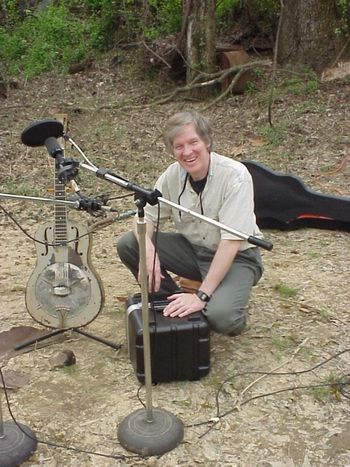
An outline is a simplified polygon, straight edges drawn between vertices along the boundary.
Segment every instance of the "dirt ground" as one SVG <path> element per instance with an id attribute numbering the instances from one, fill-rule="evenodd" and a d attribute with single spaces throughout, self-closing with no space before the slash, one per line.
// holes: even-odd
<path id="1" fill-rule="evenodd" d="M 128 357 L 125 331 L 123 298 L 139 289 L 116 255 L 115 244 L 117 237 L 130 228 L 131 218 L 112 222 L 94 233 L 91 260 L 102 281 L 105 293 L 105 307 L 84 330 L 122 345 L 117 350 L 76 333 L 69 332 L 36 348 L 2 359 L 2 371 L 12 387 L 8 392 L 11 409 L 16 419 L 30 427 L 40 441 L 36 451 L 24 466 L 96 466 L 133 465 L 156 466 L 239 466 L 243 467 L 350 466 L 350 403 L 337 386 L 318 386 L 345 378 L 350 372 L 349 304 L 350 299 L 349 252 L 349 232 L 310 228 L 288 231 L 266 229 L 263 234 L 275 245 L 271 252 L 263 251 L 265 274 L 253 291 L 249 309 L 249 326 L 241 336 L 233 338 L 211 333 L 210 374 L 198 381 L 184 381 L 159 384 L 152 387 L 152 404 L 168 411 L 181 419 L 185 427 L 184 439 L 179 446 L 160 457 L 140 458 L 123 449 L 117 438 L 117 427 L 125 417 L 142 406 L 139 399 L 145 401 L 145 389 L 140 386 Z M 128 63 L 113 66 L 107 61 L 85 73 L 63 77 L 50 74 L 20 84 L 2 103 L 0 113 L 1 192 L 51 197 L 53 182 L 52 160 L 44 148 L 29 148 L 20 143 L 21 131 L 32 122 L 61 113 L 68 115 L 70 135 L 94 163 L 143 186 L 151 187 L 157 176 L 170 162 L 161 140 L 162 123 L 175 111 L 191 107 L 201 110 L 202 104 L 180 99 L 161 106 L 146 106 L 150 99 L 162 94 L 162 89 L 139 75 L 135 77 Z M 231 97 L 205 111 L 213 124 L 216 151 L 239 160 L 256 160 L 279 172 L 297 175 L 313 190 L 336 196 L 349 196 L 350 166 L 348 158 L 350 81 L 345 79 L 319 85 L 317 90 L 310 91 L 301 83 L 287 84 L 286 78 L 278 90 L 273 107 L 274 131 L 267 126 L 267 82 L 260 78 L 256 90 L 245 95 Z M 37 257 L 34 244 L 2 210 L 0 218 L 1 333 L 23 325 L 45 330 L 25 309 L 26 284 L 34 269 Z M 52 206 L 32 202 L 1 199 L 1 204 L 29 234 L 33 235 L 41 223 L 53 220 Z M 109 202 L 123 213 L 133 208 L 133 200 L 122 189 L 83 171 L 80 183 L 81 190 L 88 195 L 106 193 L 115 198 Z M 58 355 L 65 350 L 74 351 L 76 364 L 63 367 L 55 364 Z M 83 212 L 70 211 L 71 218 L 90 225 L 98 221 Z M 4 420 L 10 416 L 2 393 Z M 66 148 L 70 156 L 81 158 L 75 150 Z"/>

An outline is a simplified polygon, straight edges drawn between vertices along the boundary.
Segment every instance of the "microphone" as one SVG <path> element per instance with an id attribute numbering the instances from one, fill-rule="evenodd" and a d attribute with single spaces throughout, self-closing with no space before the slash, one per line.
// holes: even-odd
<path id="1" fill-rule="evenodd" d="M 100 210 L 108 212 L 118 212 L 118 209 L 113 208 L 109 206 L 102 204 L 102 202 L 95 198 L 82 197 L 82 198 L 78 200 L 79 205 L 78 208 L 80 210 L 84 210 L 88 212 L 88 213 L 92 213 Z"/>
<path id="2" fill-rule="evenodd" d="M 59 144 L 57 140 L 53 135 L 44 140 L 44 145 L 45 145 L 49 154 L 55 159 L 56 167 L 58 170 L 57 174 L 57 178 L 63 183 L 69 181 L 69 179 L 66 175 L 64 166 L 66 161 L 64 157 L 64 150 Z"/>
<path id="3" fill-rule="evenodd" d="M 44 119 L 46 120 L 37 121 L 31 124 L 24 129 L 21 134 L 21 139 L 22 143 L 28 146 L 33 147 L 43 146 L 48 138 L 55 138 L 62 137 L 64 132 L 64 128 L 62 123 L 56 120 L 52 119 Z M 58 144 L 58 141 L 57 144 L 58 148 L 54 148 L 54 141 L 50 140 L 48 151 L 53 155 L 50 151 L 60 148 L 62 150 Z"/>
<path id="4" fill-rule="evenodd" d="M 52 136 L 47 138 L 44 142 L 45 145 L 50 155 L 56 159 L 59 159 L 61 163 L 62 162 L 61 158 L 63 158 L 63 153 L 64 153 L 63 149 L 59 144 L 56 138 Z"/>
<path id="5" fill-rule="evenodd" d="M 111 212 L 118 212 L 118 209 L 111 207 L 107 205 L 101 205 L 100 208 L 102 211 Z"/>
<path id="6" fill-rule="evenodd" d="M 64 155 L 64 150 L 59 144 L 57 140 L 58 137 L 62 137 L 64 133 L 64 128 L 62 123 L 54 119 L 45 119 L 43 120 L 34 122 L 24 129 L 21 134 L 21 140 L 23 144 L 32 147 L 44 146 L 45 145 L 49 153 L 56 161 L 57 167 L 59 168 L 58 173 L 58 179 L 62 182 L 66 182 L 72 180 L 78 173 L 77 167 L 79 163 L 70 158 L 65 160 Z"/>

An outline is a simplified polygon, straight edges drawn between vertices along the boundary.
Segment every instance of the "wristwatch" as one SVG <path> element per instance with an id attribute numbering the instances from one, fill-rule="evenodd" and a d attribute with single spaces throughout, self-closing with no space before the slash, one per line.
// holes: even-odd
<path id="1" fill-rule="evenodd" d="M 208 302 L 209 302 L 211 297 L 204 292 L 200 290 L 199 289 L 196 293 L 197 297 L 202 301 L 207 303 Z"/>

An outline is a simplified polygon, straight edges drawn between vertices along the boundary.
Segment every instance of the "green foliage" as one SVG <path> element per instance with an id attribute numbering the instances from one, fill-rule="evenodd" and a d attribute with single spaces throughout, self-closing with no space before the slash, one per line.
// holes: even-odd
<path id="1" fill-rule="evenodd" d="M 294 77 L 286 81 L 286 85 L 288 92 L 292 94 L 299 95 L 309 94 L 317 91 L 318 87 L 317 77 L 313 74 L 307 73 L 306 78 L 300 77 Z"/>
<path id="2" fill-rule="evenodd" d="M 257 9 L 258 11 L 265 12 L 272 16 L 272 15 L 277 14 L 280 10 L 281 4 L 279 0 L 253 0 L 253 8 Z"/>
<path id="3" fill-rule="evenodd" d="M 240 0 L 222 0 L 217 2 L 216 9 L 215 14 L 216 12 L 216 20 L 217 18 L 216 25 L 217 31 L 225 32 L 229 31 L 234 19 L 236 9 L 240 4 Z"/>
<path id="4" fill-rule="evenodd" d="M 283 142 L 284 135 L 287 129 L 287 125 L 282 123 L 283 124 L 276 125 L 270 126 L 272 125 L 266 125 L 261 128 L 260 128 L 259 132 L 262 137 L 266 140 L 269 145 L 273 146 L 277 146 Z"/>
<path id="5" fill-rule="evenodd" d="M 252 0 L 248 6 L 241 0 L 218 0 L 216 7 L 216 13 L 218 17 L 222 17 L 233 13 L 236 7 L 238 7 L 241 9 L 250 8 L 260 14 L 266 12 L 272 15 L 276 14 L 279 10 L 280 6 L 279 0 Z"/>
<path id="6" fill-rule="evenodd" d="M 347 11 L 349 6 L 348 4 L 348 0 L 338 0 L 338 4 L 341 12 L 344 14 L 346 14 Z"/>
<path id="7" fill-rule="evenodd" d="M 296 296 L 298 292 L 298 290 L 285 284 L 277 284 L 275 287 L 275 288 L 282 297 L 287 298 Z"/>
<path id="8" fill-rule="evenodd" d="M 326 378 L 324 382 L 325 386 L 315 387 L 312 391 L 315 398 L 316 399 L 322 402 L 335 398 L 336 400 L 340 400 L 340 384 L 343 384 L 347 382 L 346 377 L 337 375 L 333 373 L 329 373 L 331 374 Z"/>
<path id="9" fill-rule="evenodd" d="M 182 0 L 151 0 L 148 2 L 151 15 L 151 24 L 147 25 L 144 33 L 145 37 L 152 39 L 164 35 L 175 33 L 180 30 L 182 18 Z"/>
<path id="10" fill-rule="evenodd" d="M 94 37 L 94 23 L 87 21 L 81 22 L 76 18 L 72 18 L 68 10 L 63 4 L 58 7 L 50 7 L 34 15 L 28 16 L 13 33 L 8 33 L 4 28 L 0 28 L 0 59 L 6 63 L 10 74 L 24 73 L 27 78 L 49 70 L 65 71 L 70 63 L 81 60 L 86 54 L 92 37 Z"/>
<path id="11" fill-rule="evenodd" d="M 234 8 L 240 5 L 241 1 L 239 0 L 222 0 L 217 2 L 216 9 L 216 14 L 219 18 L 224 16 L 230 13 L 234 10 Z"/>
<path id="12" fill-rule="evenodd" d="M 250 95 L 254 94 L 257 90 L 257 89 L 256 85 L 253 82 L 249 81 L 245 84 L 245 88 L 244 91 L 247 96 Z"/>
<path id="13" fill-rule="evenodd" d="M 64 0 L 58 1 L 2 0 L 0 7 L 0 60 L 8 75 L 24 74 L 27 78 L 49 70 L 65 72 L 71 63 L 79 61 L 90 55 L 110 49 L 121 43 L 128 43 L 138 40 L 140 36 L 152 39 L 178 32 L 181 28 L 182 16 L 182 0 L 151 0 L 142 3 L 135 0 Z M 238 0 L 222 0 L 217 2 L 216 14 L 219 21 L 229 26 L 237 10 L 256 14 L 259 20 L 275 14 L 279 0 L 253 0 L 249 3 Z"/>
<path id="14" fill-rule="evenodd" d="M 0 7 L 0 18 L 3 18 L 3 23 L 6 23 L 7 27 L 10 29 L 15 27 L 23 17 L 23 9 L 21 13 L 21 11 L 18 6 L 17 4 L 17 0 L 3 0 L 3 1 Z"/>
<path id="15" fill-rule="evenodd" d="M 329 310 L 326 308 L 322 308 L 318 310 L 319 313 L 321 317 L 325 319 L 326 320 L 328 320 L 330 316 L 329 314 Z"/>
<path id="16" fill-rule="evenodd" d="M 180 29 L 182 14 L 182 0 L 151 0 L 148 4 L 147 10 L 150 15 L 147 26 L 143 32 L 145 12 L 140 10 L 138 3 L 133 0 L 64 0 L 43 8 L 29 9 L 19 8 L 20 0 L 5 0 L 0 10 L 0 18 L 4 18 L 3 25 L 0 29 L 0 61 L 6 69 L 6 74 L 15 75 L 23 73 L 27 78 L 49 70 L 54 70 L 58 72 L 65 72 L 70 64 L 81 60 L 90 54 L 107 50 L 118 43 L 135 41 L 140 35 L 142 31 L 146 37 L 154 37 L 175 32 Z"/>
<path id="17" fill-rule="evenodd" d="M 316 399 L 319 401 L 324 401 L 327 399 L 329 399 L 332 393 L 331 388 L 330 386 L 319 386 L 321 387 L 316 387 L 312 389 L 313 394 L 315 399 Z"/>
<path id="18" fill-rule="evenodd" d="M 222 32 L 229 31 L 232 25 L 241 15 L 245 16 L 248 21 L 253 19 L 254 22 L 261 20 L 266 23 L 265 26 L 275 19 L 276 19 L 277 15 L 280 10 L 280 0 L 250 0 L 250 2 L 244 2 L 241 0 L 218 0 L 216 7 L 217 26 L 217 30 Z"/>
<path id="19" fill-rule="evenodd" d="M 39 195 L 37 190 L 30 184 L 24 182 L 19 184 L 11 177 L 9 176 L 3 180 L 3 184 L 5 191 L 15 195 L 24 196 L 37 196 Z"/>
<path id="20" fill-rule="evenodd" d="M 98 33 L 94 39 L 92 45 L 98 49 L 107 50 L 119 42 L 126 41 L 135 40 L 138 36 L 142 28 L 141 16 L 139 11 L 135 7 L 133 0 L 85 0 L 86 5 L 90 8 L 93 17 L 95 21 Z M 76 0 L 78 4 L 81 4 L 80 0 Z M 65 0 L 69 3 L 69 0 Z"/>
<path id="21" fill-rule="evenodd" d="M 341 28 L 339 29 L 337 28 L 335 32 L 337 33 L 341 33 L 343 32 L 348 35 L 350 34 L 350 9 L 349 0 L 338 0 L 337 2 L 340 14 L 341 22 Z"/>
<path id="22" fill-rule="evenodd" d="M 286 337 L 278 336 L 272 336 L 271 341 L 272 345 L 279 351 L 283 351 L 293 346 L 293 342 L 290 338 Z"/>
<path id="23" fill-rule="evenodd" d="M 316 113 L 322 114 L 326 112 L 326 106 L 321 102 L 317 99 L 313 98 L 305 100 L 301 102 L 296 104 L 295 108 L 296 114 Z"/>

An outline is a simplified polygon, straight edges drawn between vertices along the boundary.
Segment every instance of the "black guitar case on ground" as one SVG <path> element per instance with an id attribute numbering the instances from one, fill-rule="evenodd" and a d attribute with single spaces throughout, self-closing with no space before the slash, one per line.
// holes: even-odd
<path id="1" fill-rule="evenodd" d="M 254 186 L 255 212 L 258 225 L 262 228 L 271 228 L 283 230 L 293 230 L 304 227 L 309 227 L 336 230 L 350 231 L 350 198 L 333 196 L 320 193 L 307 188 L 303 182 L 296 176 L 281 174 L 274 172 L 262 164 L 252 161 L 242 161 L 252 175 Z"/>

